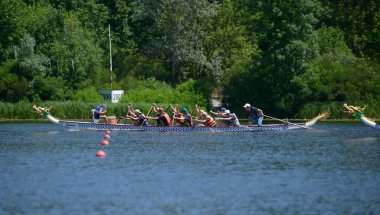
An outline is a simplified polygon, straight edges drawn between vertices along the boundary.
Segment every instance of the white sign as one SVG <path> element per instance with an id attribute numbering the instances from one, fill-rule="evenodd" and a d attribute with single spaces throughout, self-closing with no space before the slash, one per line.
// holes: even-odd
<path id="1" fill-rule="evenodd" d="M 106 99 L 104 100 L 111 101 L 111 103 L 118 103 L 123 95 L 124 95 L 124 90 L 102 90 L 98 92 L 104 97 L 102 98 Z"/>

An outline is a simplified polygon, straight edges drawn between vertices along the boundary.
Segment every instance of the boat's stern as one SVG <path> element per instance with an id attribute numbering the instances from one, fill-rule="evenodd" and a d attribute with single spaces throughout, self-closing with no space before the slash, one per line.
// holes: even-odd
<path id="1" fill-rule="evenodd" d="M 330 116 L 330 112 L 326 111 L 327 112 L 324 112 L 318 115 L 307 122 L 306 121 L 305 126 L 309 127 L 313 126 L 316 122 L 322 119 L 325 119 L 329 117 Z"/>

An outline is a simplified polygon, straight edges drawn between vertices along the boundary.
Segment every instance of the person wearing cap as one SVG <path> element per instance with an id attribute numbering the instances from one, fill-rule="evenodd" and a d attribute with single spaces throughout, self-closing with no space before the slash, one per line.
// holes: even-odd
<path id="1" fill-rule="evenodd" d="M 188 111 L 187 108 L 186 109 L 185 107 L 181 109 L 182 119 L 183 119 L 183 123 L 181 123 L 182 126 L 191 127 L 193 127 L 193 124 L 192 117 Z"/>
<path id="2" fill-rule="evenodd" d="M 248 103 L 247 103 L 243 106 L 248 113 L 248 124 L 251 125 L 257 121 L 258 125 L 259 127 L 260 125 L 261 127 L 264 116 L 263 111 L 260 109 L 252 106 Z"/>
<path id="3" fill-rule="evenodd" d="M 213 116 L 224 117 L 225 112 L 227 109 L 223 107 L 219 110 L 217 111 L 219 112 L 215 112 L 211 110 L 210 111 L 210 112 Z"/>
<path id="4" fill-rule="evenodd" d="M 107 105 L 105 104 L 100 104 L 102 105 L 98 105 L 94 110 L 93 113 L 93 117 L 94 123 L 99 123 L 100 119 L 104 119 L 106 123 L 108 123 L 107 118 L 105 114 L 107 111 Z"/>
<path id="5" fill-rule="evenodd" d="M 169 116 L 164 110 L 163 108 L 159 108 L 155 105 L 157 104 L 153 104 L 153 111 L 157 113 L 156 117 L 151 117 L 147 116 L 147 119 L 155 119 L 157 122 L 157 126 L 170 126 L 171 120 Z"/>
<path id="6" fill-rule="evenodd" d="M 139 126 L 146 126 L 148 125 L 148 121 L 143 113 L 138 109 L 131 111 L 130 112 L 130 116 L 127 116 L 126 119 L 130 119 L 134 121 L 134 125 Z"/>
<path id="7" fill-rule="evenodd" d="M 217 124 L 215 120 L 204 111 L 201 112 L 201 117 L 198 118 L 200 119 L 195 119 L 196 121 L 201 122 L 202 122 L 204 126 L 211 127 L 215 127 Z"/>
<path id="8" fill-rule="evenodd" d="M 226 126 L 231 127 L 236 127 L 240 126 L 240 123 L 235 113 L 230 113 L 230 111 L 229 110 L 225 110 L 223 117 L 222 117 L 218 119 L 224 122 Z"/>
<path id="9" fill-rule="evenodd" d="M 206 112 L 197 105 L 195 105 L 195 110 L 196 112 L 198 117 L 201 117 L 203 112 Z"/>
<path id="10" fill-rule="evenodd" d="M 173 112 L 173 119 L 172 123 L 176 122 L 176 126 L 184 126 L 185 119 L 183 115 L 179 110 L 178 105 L 174 105 L 174 108 L 171 104 L 170 107 L 172 108 Z"/>

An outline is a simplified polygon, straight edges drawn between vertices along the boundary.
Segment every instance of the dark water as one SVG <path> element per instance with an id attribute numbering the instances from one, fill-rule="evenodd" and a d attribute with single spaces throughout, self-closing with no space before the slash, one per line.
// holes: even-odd
<path id="1" fill-rule="evenodd" d="M 380 132 L 359 124 L 347 125 L 316 125 L 313 130 L 300 130 L 273 132 L 247 133 L 181 133 L 111 132 L 110 145 L 104 149 L 108 157 L 101 159 L 95 157 L 95 153 L 102 148 L 100 144 L 104 134 L 104 131 L 69 131 L 52 124 L 0 124 L 0 214 L 217 214 L 374 214 L 380 214 Z"/>

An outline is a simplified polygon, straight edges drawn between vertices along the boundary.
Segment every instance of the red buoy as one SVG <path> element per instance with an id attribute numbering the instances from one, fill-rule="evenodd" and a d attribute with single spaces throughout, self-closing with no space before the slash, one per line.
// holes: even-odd
<path id="1" fill-rule="evenodd" d="M 106 130 L 105 134 L 106 132 L 106 134 L 110 134 L 110 130 Z"/>
<path id="2" fill-rule="evenodd" d="M 102 157 L 102 158 L 106 156 L 106 153 L 104 151 L 101 150 L 97 151 L 96 156 L 97 157 Z"/>
<path id="3" fill-rule="evenodd" d="M 106 146 L 110 145 L 108 144 L 110 143 L 106 140 L 103 140 L 101 143 L 101 145 Z"/>
<path id="4" fill-rule="evenodd" d="M 110 139 L 110 135 L 106 134 L 104 135 L 104 139 Z"/>

